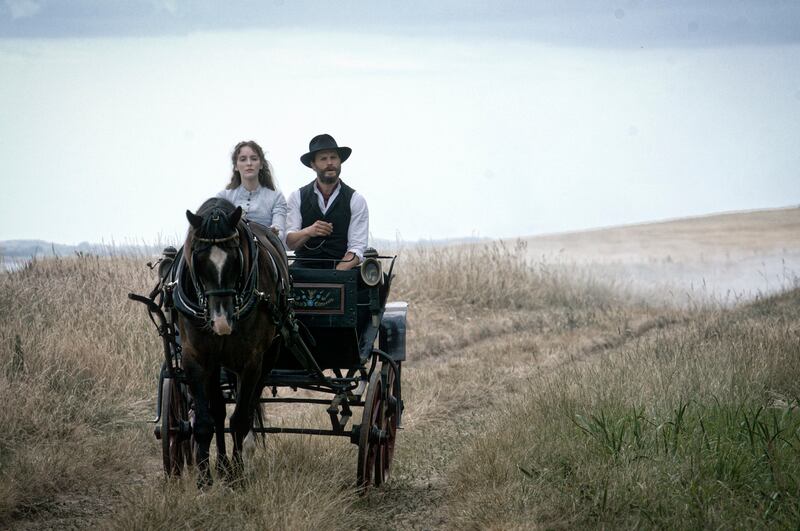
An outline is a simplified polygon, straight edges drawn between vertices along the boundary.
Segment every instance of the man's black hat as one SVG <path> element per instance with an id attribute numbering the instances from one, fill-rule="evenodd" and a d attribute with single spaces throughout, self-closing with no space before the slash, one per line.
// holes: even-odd
<path id="1" fill-rule="evenodd" d="M 313 137 L 309 144 L 309 152 L 301 156 L 300 160 L 305 166 L 310 167 L 316 153 L 323 150 L 335 150 L 337 151 L 342 162 L 346 161 L 349 157 L 352 151 L 350 147 L 339 147 L 333 137 L 327 134 L 321 134 Z"/>

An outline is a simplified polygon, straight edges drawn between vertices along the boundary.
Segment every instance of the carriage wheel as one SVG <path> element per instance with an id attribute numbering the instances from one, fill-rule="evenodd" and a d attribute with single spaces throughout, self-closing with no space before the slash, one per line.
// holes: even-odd
<path id="1" fill-rule="evenodd" d="M 360 493 L 364 493 L 366 489 L 372 483 L 379 450 L 378 432 L 382 423 L 383 408 L 381 404 L 382 391 L 381 386 L 380 371 L 374 370 L 370 378 L 365 398 L 362 419 L 359 430 L 357 485 Z"/>
<path id="2" fill-rule="evenodd" d="M 192 441 L 188 407 L 186 397 L 182 392 L 181 387 L 173 378 L 164 378 L 162 384 L 161 423 L 160 436 L 162 447 L 163 466 L 167 476 L 180 476 L 185 465 L 191 465 L 193 461 L 191 440 Z"/>
<path id="3" fill-rule="evenodd" d="M 381 373 L 386 386 L 381 404 L 382 410 L 380 417 L 381 423 L 380 427 L 385 435 L 380 444 L 375 465 L 375 485 L 379 486 L 388 480 L 395 447 L 395 443 L 398 427 L 400 401 L 399 390 L 400 366 L 398 362 L 397 373 L 391 364 L 384 362 L 381 366 Z"/>

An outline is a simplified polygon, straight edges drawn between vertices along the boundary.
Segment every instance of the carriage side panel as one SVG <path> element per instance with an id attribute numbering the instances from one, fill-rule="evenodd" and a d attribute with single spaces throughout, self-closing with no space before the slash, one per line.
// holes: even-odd
<path id="1" fill-rule="evenodd" d="M 293 283 L 292 290 L 293 308 L 295 313 L 308 327 L 355 327 L 357 320 L 357 271 L 320 270 L 306 269 L 292 269 Z"/>

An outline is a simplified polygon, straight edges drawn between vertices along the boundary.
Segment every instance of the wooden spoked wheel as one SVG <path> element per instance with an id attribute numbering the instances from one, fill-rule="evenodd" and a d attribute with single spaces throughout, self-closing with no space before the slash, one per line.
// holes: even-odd
<path id="1" fill-rule="evenodd" d="M 384 435 L 381 439 L 375 466 L 375 485 L 379 486 L 388 480 L 395 447 L 395 442 L 398 428 L 401 403 L 399 394 L 400 364 L 397 364 L 398 372 L 390 363 L 384 362 L 381 367 L 381 379 L 385 384 L 381 405 L 382 411 L 379 417 L 381 430 Z"/>
<path id="2" fill-rule="evenodd" d="M 357 486 L 360 493 L 364 493 L 368 487 L 372 484 L 380 447 L 379 432 L 382 421 L 383 408 L 381 403 L 382 393 L 380 371 L 374 369 L 369 381 L 363 408 L 362 421 L 359 428 Z"/>
<path id="3" fill-rule="evenodd" d="M 164 378 L 162 384 L 162 392 L 160 437 L 162 445 L 162 456 L 165 473 L 169 477 L 181 475 L 185 465 L 191 466 L 193 462 L 191 428 L 187 399 L 181 389 L 181 385 L 172 378 Z"/>

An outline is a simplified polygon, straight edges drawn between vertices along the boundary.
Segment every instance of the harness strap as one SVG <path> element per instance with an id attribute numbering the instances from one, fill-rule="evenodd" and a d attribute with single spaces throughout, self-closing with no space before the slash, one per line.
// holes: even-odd
<path id="1" fill-rule="evenodd" d="M 174 286 L 172 299 L 176 310 L 191 319 L 201 322 L 205 320 L 205 312 L 204 308 L 192 300 L 187 294 L 184 289 L 183 277 L 186 265 L 183 259 L 183 247 L 181 247 L 176 256 L 169 274 L 169 282 Z M 190 267 L 190 274 L 192 278 L 192 284 L 196 287 L 191 269 Z"/>
<path id="2" fill-rule="evenodd" d="M 214 244 L 229 241 L 237 237 L 238 237 L 238 232 L 235 232 L 229 236 L 222 238 L 207 238 L 195 237 L 194 240 L 195 241 L 203 243 L 209 243 Z"/>
<path id="3" fill-rule="evenodd" d="M 240 222 L 239 227 L 244 231 L 246 239 L 248 243 L 248 248 L 251 259 L 250 270 L 240 292 L 237 295 L 238 300 L 235 315 L 237 319 L 244 319 L 257 305 L 261 300 L 269 296 L 259 291 L 258 292 L 259 270 L 259 254 L 254 235 L 246 223 Z"/>

